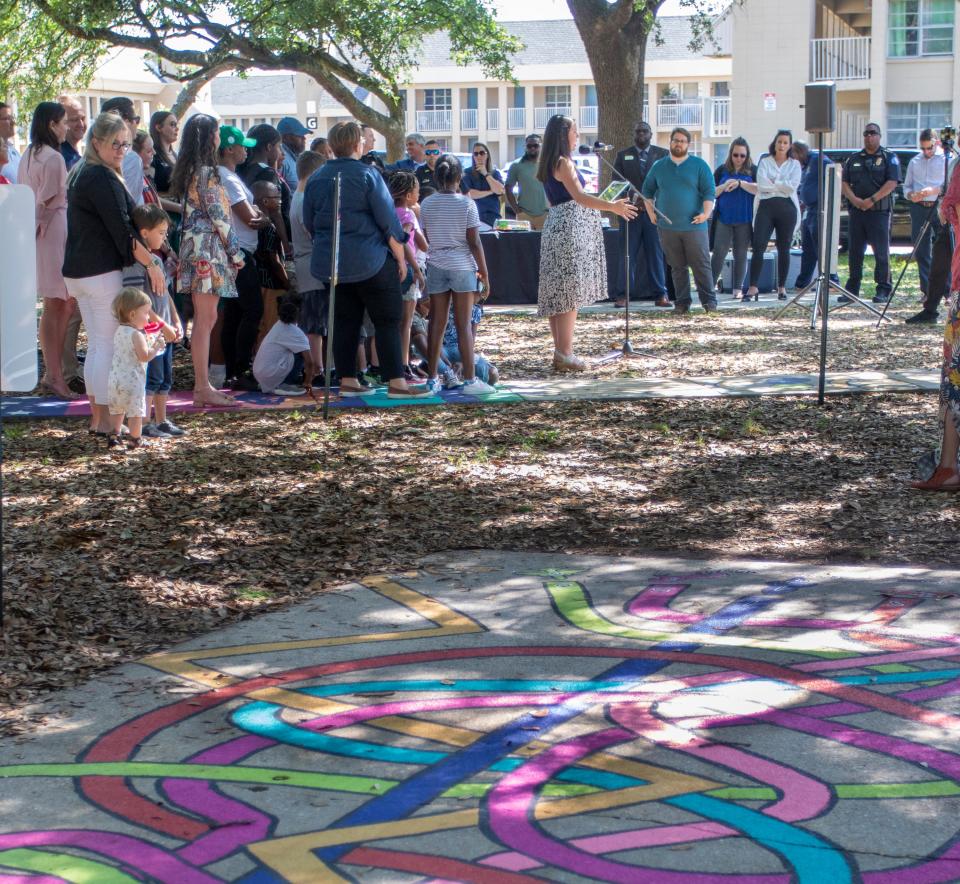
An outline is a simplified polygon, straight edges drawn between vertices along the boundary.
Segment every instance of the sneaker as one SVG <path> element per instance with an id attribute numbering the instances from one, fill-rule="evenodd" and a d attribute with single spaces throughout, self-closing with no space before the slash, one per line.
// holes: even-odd
<path id="1" fill-rule="evenodd" d="M 251 373 L 247 372 L 231 380 L 229 385 L 231 390 L 238 391 L 255 392 L 259 392 L 260 388 L 258 383 Z"/>
<path id="2" fill-rule="evenodd" d="M 841 294 L 837 299 L 837 304 L 849 304 L 854 303 L 854 299 L 844 294 Z"/>
<path id="3" fill-rule="evenodd" d="M 440 379 L 435 377 L 427 380 L 425 385 L 427 390 L 428 390 L 435 395 L 439 395 L 442 388 Z"/>
<path id="4" fill-rule="evenodd" d="M 387 397 L 391 399 L 414 399 L 433 398 L 435 394 L 432 390 L 426 387 L 410 387 L 404 391 L 388 389 Z"/>
<path id="5" fill-rule="evenodd" d="M 690 304 L 675 304 L 671 314 L 680 316 L 688 314 L 690 309 Z"/>
<path id="6" fill-rule="evenodd" d="M 706 313 L 712 313 L 717 311 L 717 304 L 714 302 L 708 302 L 702 305 L 703 309 Z"/>
<path id="7" fill-rule="evenodd" d="M 171 437 L 180 437 L 186 435 L 186 431 L 176 425 L 168 419 L 156 425 L 158 430 L 159 430 Z"/>
<path id="8" fill-rule="evenodd" d="M 272 395 L 291 397 L 306 395 L 305 387 L 288 384 L 283 384 L 272 390 Z"/>
<path id="9" fill-rule="evenodd" d="M 173 434 L 167 432 L 157 425 L 151 422 L 143 426 L 142 433 L 143 436 L 149 438 L 170 438 Z"/>
<path id="10" fill-rule="evenodd" d="M 906 324 L 936 324 L 938 321 L 938 315 L 937 311 L 931 312 L 924 310 L 904 320 Z"/>
<path id="11" fill-rule="evenodd" d="M 370 384 L 376 386 L 387 386 L 382 380 L 379 367 L 369 366 L 362 374 L 363 378 Z"/>
<path id="12" fill-rule="evenodd" d="M 891 295 L 886 295 L 877 293 L 872 299 L 872 302 L 876 304 L 884 304 L 888 303 L 891 299 Z"/>
<path id="13" fill-rule="evenodd" d="M 465 382 L 461 392 L 468 395 L 488 395 L 496 392 L 496 388 L 484 382 L 477 377 L 472 380 Z"/>
<path id="14" fill-rule="evenodd" d="M 362 386 L 376 389 L 387 386 L 381 382 L 378 377 L 373 374 L 368 370 L 357 374 L 356 379 Z"/>
<path id="15" fill-rule="evenodd" d="M 453 373 L 448 373 L 443 376 L 443 389 L 448 390 L 458 390 L 464 386 L 463 382 Z"/>

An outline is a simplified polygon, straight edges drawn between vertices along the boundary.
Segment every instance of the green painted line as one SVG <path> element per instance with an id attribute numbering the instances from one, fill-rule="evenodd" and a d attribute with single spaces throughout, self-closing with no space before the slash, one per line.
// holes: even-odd
<path id="1" fill-rule="evenodd" d="M 696 643 L 707 647 L 722 646 L 745 647 L 795 653 L 834 659 L 852 656 L 848 652 L 820 650 L 793 647 L 783 643 L 772 643 L 758 642 L 747 639 L 741 640 L 731 636 L 716 636 L 679 632 L 657 633 L 621 626 L 599 615 L 589 602 L 583 589 L 578 583 L 549 581 L 545 585 L 562 616 L 573 625 L 582 630 L 620 638 L 625 638 L 654 643 L 666 641 Z"/>
<path id="2" fill-rule="evenodd" d="M 548 783 L 541 792 L 544 797 L 555 797 L 560 798 L 573 797 L 600 792 L 604 790 L 588 786 L 572 784 Z M 494 783 L 465 783 L 452 787 L 444 792 L 442 797 L 453 798 L 483 798 L 493 787 Z"/>
<path id="3" fill-rule="evenodd" d="M 170 778 L 302 787 L 352 793 L 385 792 L 396 785 L 395 781 L 376 778 L 257 767 L 143 762 L 104 762 L 98 763 L 13 765 L 0 767 L 0 778 L 23 777 L 55 777 L 108 776 L 153 778 Z"/>
<path id="4" fill-rule="evenodd" d="M 960 795 L 960 785 L 950 780 L 936 780 L 914 783 L 864 784 L 838 785 L 834 788 L 839 798 L 916 798 L 941 797 Z"/>
<path id="5" fill-rule="evenodd" d="M 775 789 L 768 787 L 727 787 L 709 791 L 702 794 L 712 797 L 729 800 L 766 800 L 770 801 L 779 799 L 780 795 Z"/>
<path id="6" fill-rule="evenodd" d="M 917 667 L 910 666 L 903 664 L 892 663 L 890 664 L 880 664 L 868 667 L 867 668 L 873 671 L 884 673 L 899 673 L 914 672 L 919 671 Z"/>
<path id="7" fill-rule="evenodd" d="M 0 852 L 0 866 L 58 877 L 72 884 L 138 884 L 138 879 L 123 873 L 110 865 L 64 854 L 55 854 L 27 848 L 16 848 Z"/>

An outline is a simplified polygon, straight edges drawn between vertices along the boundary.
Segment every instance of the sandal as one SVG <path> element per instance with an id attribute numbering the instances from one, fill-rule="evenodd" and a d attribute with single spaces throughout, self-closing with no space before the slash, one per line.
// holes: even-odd
<path id="1" fill-rule="evenodd" d="M 106 434 L 105 434 L 108 451 L 115 453 L 124 453 L 123 443 L 119 434 L 111 432 Z"/>
<path id="2" fill-rule="evenodd" d="M 958 470 L 945 467 L 937 467 L 933 473 L 927 480 L 911 482 L 910 487 L 916 490 L 940 492 L 960 492 L 960 474 Z M 950 479 L 954 480 L 951 484 L 947 484 Z"/>
<path id="3" fill-rule="evenodd" d="M 194 391 L 193 400 L 194 407 L 199 408 L 232 407 L 237 407 L 239 403 L 234 398 L 216 391 Z"/>
<path id="4" fill-rule="evenodd" d="M 59 391 L 45 381 L 40 381 L 39 388 L 42 395 L 51 396 L 66 401 L 76 401 L 82 397 L 71 390 L 65 384 L 65 392 Z"/>
<path id="5" fill-rule="evenodd" d="M 146 444 L 141 436 L 133 437 L 134 436 L 129 436 L 124 439 L 124 441 L 128 449 L 135 449 L 143 447 L 146 447 Z"/>

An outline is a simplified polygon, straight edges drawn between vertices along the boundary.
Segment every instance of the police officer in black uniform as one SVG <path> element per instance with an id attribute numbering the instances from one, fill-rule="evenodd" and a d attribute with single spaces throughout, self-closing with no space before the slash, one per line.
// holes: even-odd
<path id="1" fill-rule="evenodd" d="M 853 294 L 859 295 L 866 244 L 870 245 L 875 257 L 875 273 L 876 291 L 873 303 L 887 303 L 892 290 L 889 261 L 891 216 L 894 199 L 892 195 L 900 181 L 900 165 L 896 154 L 880 146 L 881 129 L 878 124 L 870 122 L 863 131 L 864 149 L 848 158 L 843 169 L 842 191 L 849 204 L 848 246 L 849 276 L 846 288 Z M 848 299 L 842 295 L 839 300 L 845 303 Z"/>
<path id="2" fill-rule="evenodd" d="M 629 248 L 631 275 L 631 297 L 638 298 L 642 292 L 654 295 L 657 306 L 671 306 L 667 294 L 667 272 L 657 229 L 649 220 L 645 212 L 640 212 L 638 216 L 629 226 L 629 243 L 625 243 L 625 237 L 621 233 L 621 248 Z M 668 155 L 667 149 L 651 144 L 652 130 L 648 123 L 640 121 L 635 125 L 633 146 L 618 152 L 614 164 L 618 179 L 629 181 L 637 191 L 641 191 L 646 175 L 656 161 Z M 618 289 L 618 304 L 625 300 L 625 267 L 621 265 Z M 621 231 L 626 227 L 621 223 Z"/>

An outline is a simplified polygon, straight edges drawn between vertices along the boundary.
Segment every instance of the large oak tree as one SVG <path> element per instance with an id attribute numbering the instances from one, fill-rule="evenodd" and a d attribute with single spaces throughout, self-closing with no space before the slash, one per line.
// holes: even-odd
<path id="1" fill-rule="evenodd" d="M 384 134 L 391 157 L 402 154 L 405 120 L 400 88 L 415 64 L 423 36 L 438 31 L 448 31 L 455 61 L 479 63 L 488 75 L 501 80 L 511 78 L 510 55 L 521 47 L 494 19 L 484 0 L 258 0 L 28 0 L 20 2 L 34 7 L 74 38 L 150 51 L 178 68 L 178 79 L 208 78 L 213 71 L 254 69 L 295 70 L 310 76 L 353 115 Z M 382 101 L 386 112 L 377 111 L 363 100 L 368 93 Z"/>

